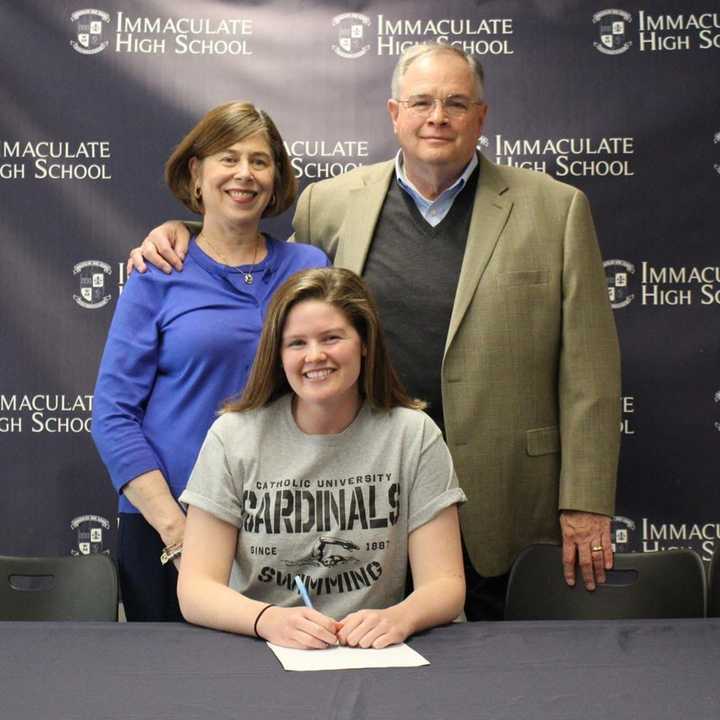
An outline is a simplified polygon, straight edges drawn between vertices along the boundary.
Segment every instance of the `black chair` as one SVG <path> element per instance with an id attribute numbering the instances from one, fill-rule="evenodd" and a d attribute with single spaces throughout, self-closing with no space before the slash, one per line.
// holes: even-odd
<path id="1" fill-rule="evenodd" d="M 720 617 L 720 548 L 717 548 L 714 552 L 709 571 L 708 604 L 708 617 Z"/>
<path id="2" fill-rule="evenodd" d="M 561 548 L 556 545 L 534 545 L 524 549 L 516 559 L 511 570 L 506 599 L 505 620 L 613 619 L 705 617 L 706 585 L 704 568 L 700 557 L 692 550 L 682 549 L 643 553 L 628 553 L 616 554 L 613 570 L 607 572 L 607 582 L 592 592 L 586 592 L 577 567 L 577 581 L 574 587 L 567 586 L 564 580 L 561 563 Z"/>
<path id="3" fill-rule="evenodd" d="M 62 557 L 20 557 L 0 556 L 0 620 L 29 621 L 48 620 L 117 621 L 118 593 L 117 572 L 113 561 L 105 554 L 93 554 L 88 556 Z"/>

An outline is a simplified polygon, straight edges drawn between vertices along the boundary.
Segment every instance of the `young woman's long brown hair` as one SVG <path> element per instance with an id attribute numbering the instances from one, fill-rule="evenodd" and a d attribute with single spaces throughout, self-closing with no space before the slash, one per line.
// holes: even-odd
<path id="1" fill-rule="evenodd" d="M 240 396 L 225 403 L 222 412 L 238 412 L 260 408 L 292 391 L 284 373 L 281 360 L 282 338 L 287 317 L 292 307 L 303 301 L 316 300 L 329 303 L 345 314 L 360 336 L 366 349 L 359 385 L 361 395 L 376 409 L 388 410 L 398 406 L 424 410 L 425 403 L 408 395 L 389 361 L 376 306 L 365 283 L 354 272 L 340 268 L 321 268 L 302 271 L 291 276 L 276 292 L 269 306 L 255 359 L 247 385 Z"/>

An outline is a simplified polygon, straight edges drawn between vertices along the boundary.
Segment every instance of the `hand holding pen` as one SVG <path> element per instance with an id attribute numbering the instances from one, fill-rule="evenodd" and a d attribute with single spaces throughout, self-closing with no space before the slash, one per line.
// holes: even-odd
<path id="1" fill-rule="evenodd" d="M 334 619 L 322 614 L 314 609 L 306 590 L 300 578 L 296 576 L 296 583 L 300 579 L 301 595 L 305 603 L 303 607 L 284 608 L 275 606 L 271 606 L 263 612 L 256 626 L 257 635 L 265 640 L 281 646 L 305 649 L 324 649 L 338 644 L 337 636 L 338 624 Z"/>

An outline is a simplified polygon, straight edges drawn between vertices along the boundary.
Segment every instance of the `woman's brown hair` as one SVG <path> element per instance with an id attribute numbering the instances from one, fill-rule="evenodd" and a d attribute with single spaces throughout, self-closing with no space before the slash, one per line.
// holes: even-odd
<path id="1" fill-rule="evenodd" d="M 263 217 L 270 217 L 284 212 L 294 201 L 297 191 L 297 183 L 289 157 L 279 132 L 269 115 L 248 102 L 234 101 L 219 106 L 211 110 L 185 135 L 166 162 L 165 169 L 165 180 L 175 197 L 193 212 L 201 214 L 203 210 L 202 201 L 194 191 L 195 182 L 190 169 L 190 159 L 194 157 L 200 160 L 227 149 L 236 143 L 258 133 L 264 135 L 271 149 L 275 168 L 274 191 L 270 202 L 263 212 Z"/>

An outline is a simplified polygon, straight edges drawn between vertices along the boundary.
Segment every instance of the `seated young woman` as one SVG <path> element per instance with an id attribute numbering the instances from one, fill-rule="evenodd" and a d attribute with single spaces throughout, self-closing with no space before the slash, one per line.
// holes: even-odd
<path id="1" fill-rule="evenodd" d="M 346 269 L 325 268 L 298 272 L 280 286 L 269 306 L 251 376 L 240 398 L 227 403 L 206 438 L 181 501 L 188 506 L 178 594 L 184 619 L 199 625 L 259 637 L 279 645 L 301 648 L 325 648 L 335 644 L 380 648 L 400 642 L 422 629 L 450 622 L 462 612 L 465 591 L 457 505 L 465 500 L 440 430 L 422 410 L 424 404 L 407 396 L 388 360 L 376 308 L 362 279 Z M 300 575 L 313 605 L 304 606 L 293 578 Z M 234 558 L 240 567 L 240 587 L 227 587 Z M 405 597 L 408 561 L 415 589 Z"/>

